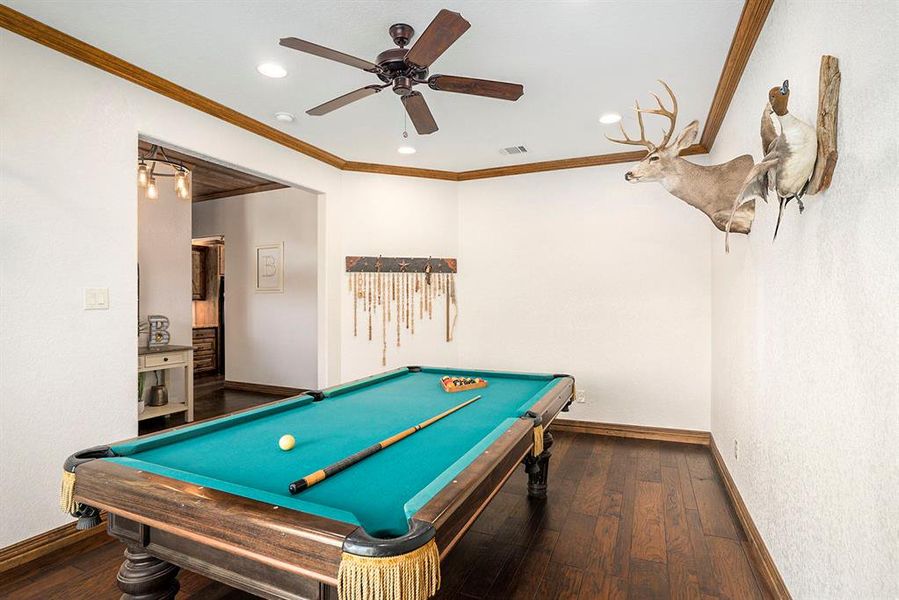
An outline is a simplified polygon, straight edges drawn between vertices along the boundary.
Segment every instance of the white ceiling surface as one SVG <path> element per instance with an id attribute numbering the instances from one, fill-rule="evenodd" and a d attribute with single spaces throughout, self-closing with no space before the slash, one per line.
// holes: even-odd
<path id="1" fill-rule="evenodd" d="M 463 170 L 622 151 L 627 148 L 604 140 L 603 133 L 617 133 L 617 126 L 601 126 L 597 118 L 605 111 L 619 111 L 634 131 L 631 107 L 635 98 L 651 105 L 650 91 L 661 92 L 657 79 L 666 79 L 677 94 L 680 106 L 679 128 L 693 119 L 705 120 L 742 7 L 742 0 L 569 1 L 565 2 L 444 0 L 434 1 L 265 1 L 79 0 L 4 0 L 10 7 L 172 81 L 349 160 L 452 170 Z M 441 130 L 429 136 L 418 136 L 409 122 L 409 136 L 419 153 L 407 157 L 395 151 L 402 142 L 404 112 L 400 100 L 389 89 L 322 117 L 310 117 L 303 111 L 349 91 L 380 81 L 373 74 L 278 46 L 279 37 L 295 36 L 369 60 L 393 45 L 386 30 L 394 22 L 407 22 L 420 33 L 442 7 L 461 13 L 472 26 L 431 68 L 431 72 L 523 83 L 525 94 L 517 103 L 431 90 L 420 85 Z M 270 79 L 257 74 L 256 64 L 267 61 L 279 62 L 289 71 L 285 79 Z M 499 148 L 525 144 L 528 155 L 502 156 Z M 297 122 L 283 125 L 272 118 L 278 110 L 295 113 Z M 649 135 L 658 136 L 665 120 L 650 116 Z"/>

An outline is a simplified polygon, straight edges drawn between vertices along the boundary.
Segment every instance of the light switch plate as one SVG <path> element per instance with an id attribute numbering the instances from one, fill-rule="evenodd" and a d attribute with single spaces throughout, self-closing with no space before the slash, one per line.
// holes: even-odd
<path id="1" fill-rule="evenodd" d="M 84 310 L 108 310 L 109 306 L 109 295 L 108 288 L 84 288 Z"/>

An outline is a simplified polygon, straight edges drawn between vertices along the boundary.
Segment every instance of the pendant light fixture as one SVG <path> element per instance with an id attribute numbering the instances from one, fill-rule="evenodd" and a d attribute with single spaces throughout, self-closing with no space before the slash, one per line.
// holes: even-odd
<path id="1" fill-rule="evenodd" d="M 148 180 L 146 191 L 147 197 L 153 200 L 158 199 L 158 189 L 155 177 L 150 176 Z"/>
<path id="2" fill-rule="evenodd" d="M 152 200 L 158 199 L 159 193 L 156 177 L 175 178 L 175 191 L 178 198 L 186 200 L 190 198 L 190 170 L 186 168 L 183 162 L 169 159 L 165 153 L 164 149 L 157 145 L 152 145 L 147 153 L 139 156 L 137 178 L 139 186 L 146 189 L 146 197 Z"/>
<path id="3" fill-rule="evenodd" d="M 148 184 L 149 174 L 149 170 L 146 164 L 143 160 L 140 159 L 138 169 L 138 185 L 145 188 Z"/>

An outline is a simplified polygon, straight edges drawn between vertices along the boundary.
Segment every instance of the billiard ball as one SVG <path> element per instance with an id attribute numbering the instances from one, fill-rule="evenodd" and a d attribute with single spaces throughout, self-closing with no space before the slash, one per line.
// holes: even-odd
<path id="1" fill-rule="evenodd" d="M 289 434 L 284 434 L 279 440 L 278 444 L 280 448 L 284 451 L 288 451 L 294 448 L 295 444 L 295 437 Z"/>

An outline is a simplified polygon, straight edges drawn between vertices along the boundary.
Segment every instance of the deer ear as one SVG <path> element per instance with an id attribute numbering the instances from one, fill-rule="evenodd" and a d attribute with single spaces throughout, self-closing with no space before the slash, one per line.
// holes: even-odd
<path id="1" fill-rule="evenodd" d="M 695 141 L 698 131 L 698 120 L 694 120 L 686 126 L 677 139 L 674 145 L 678 153 L 691 146 Z"/>

